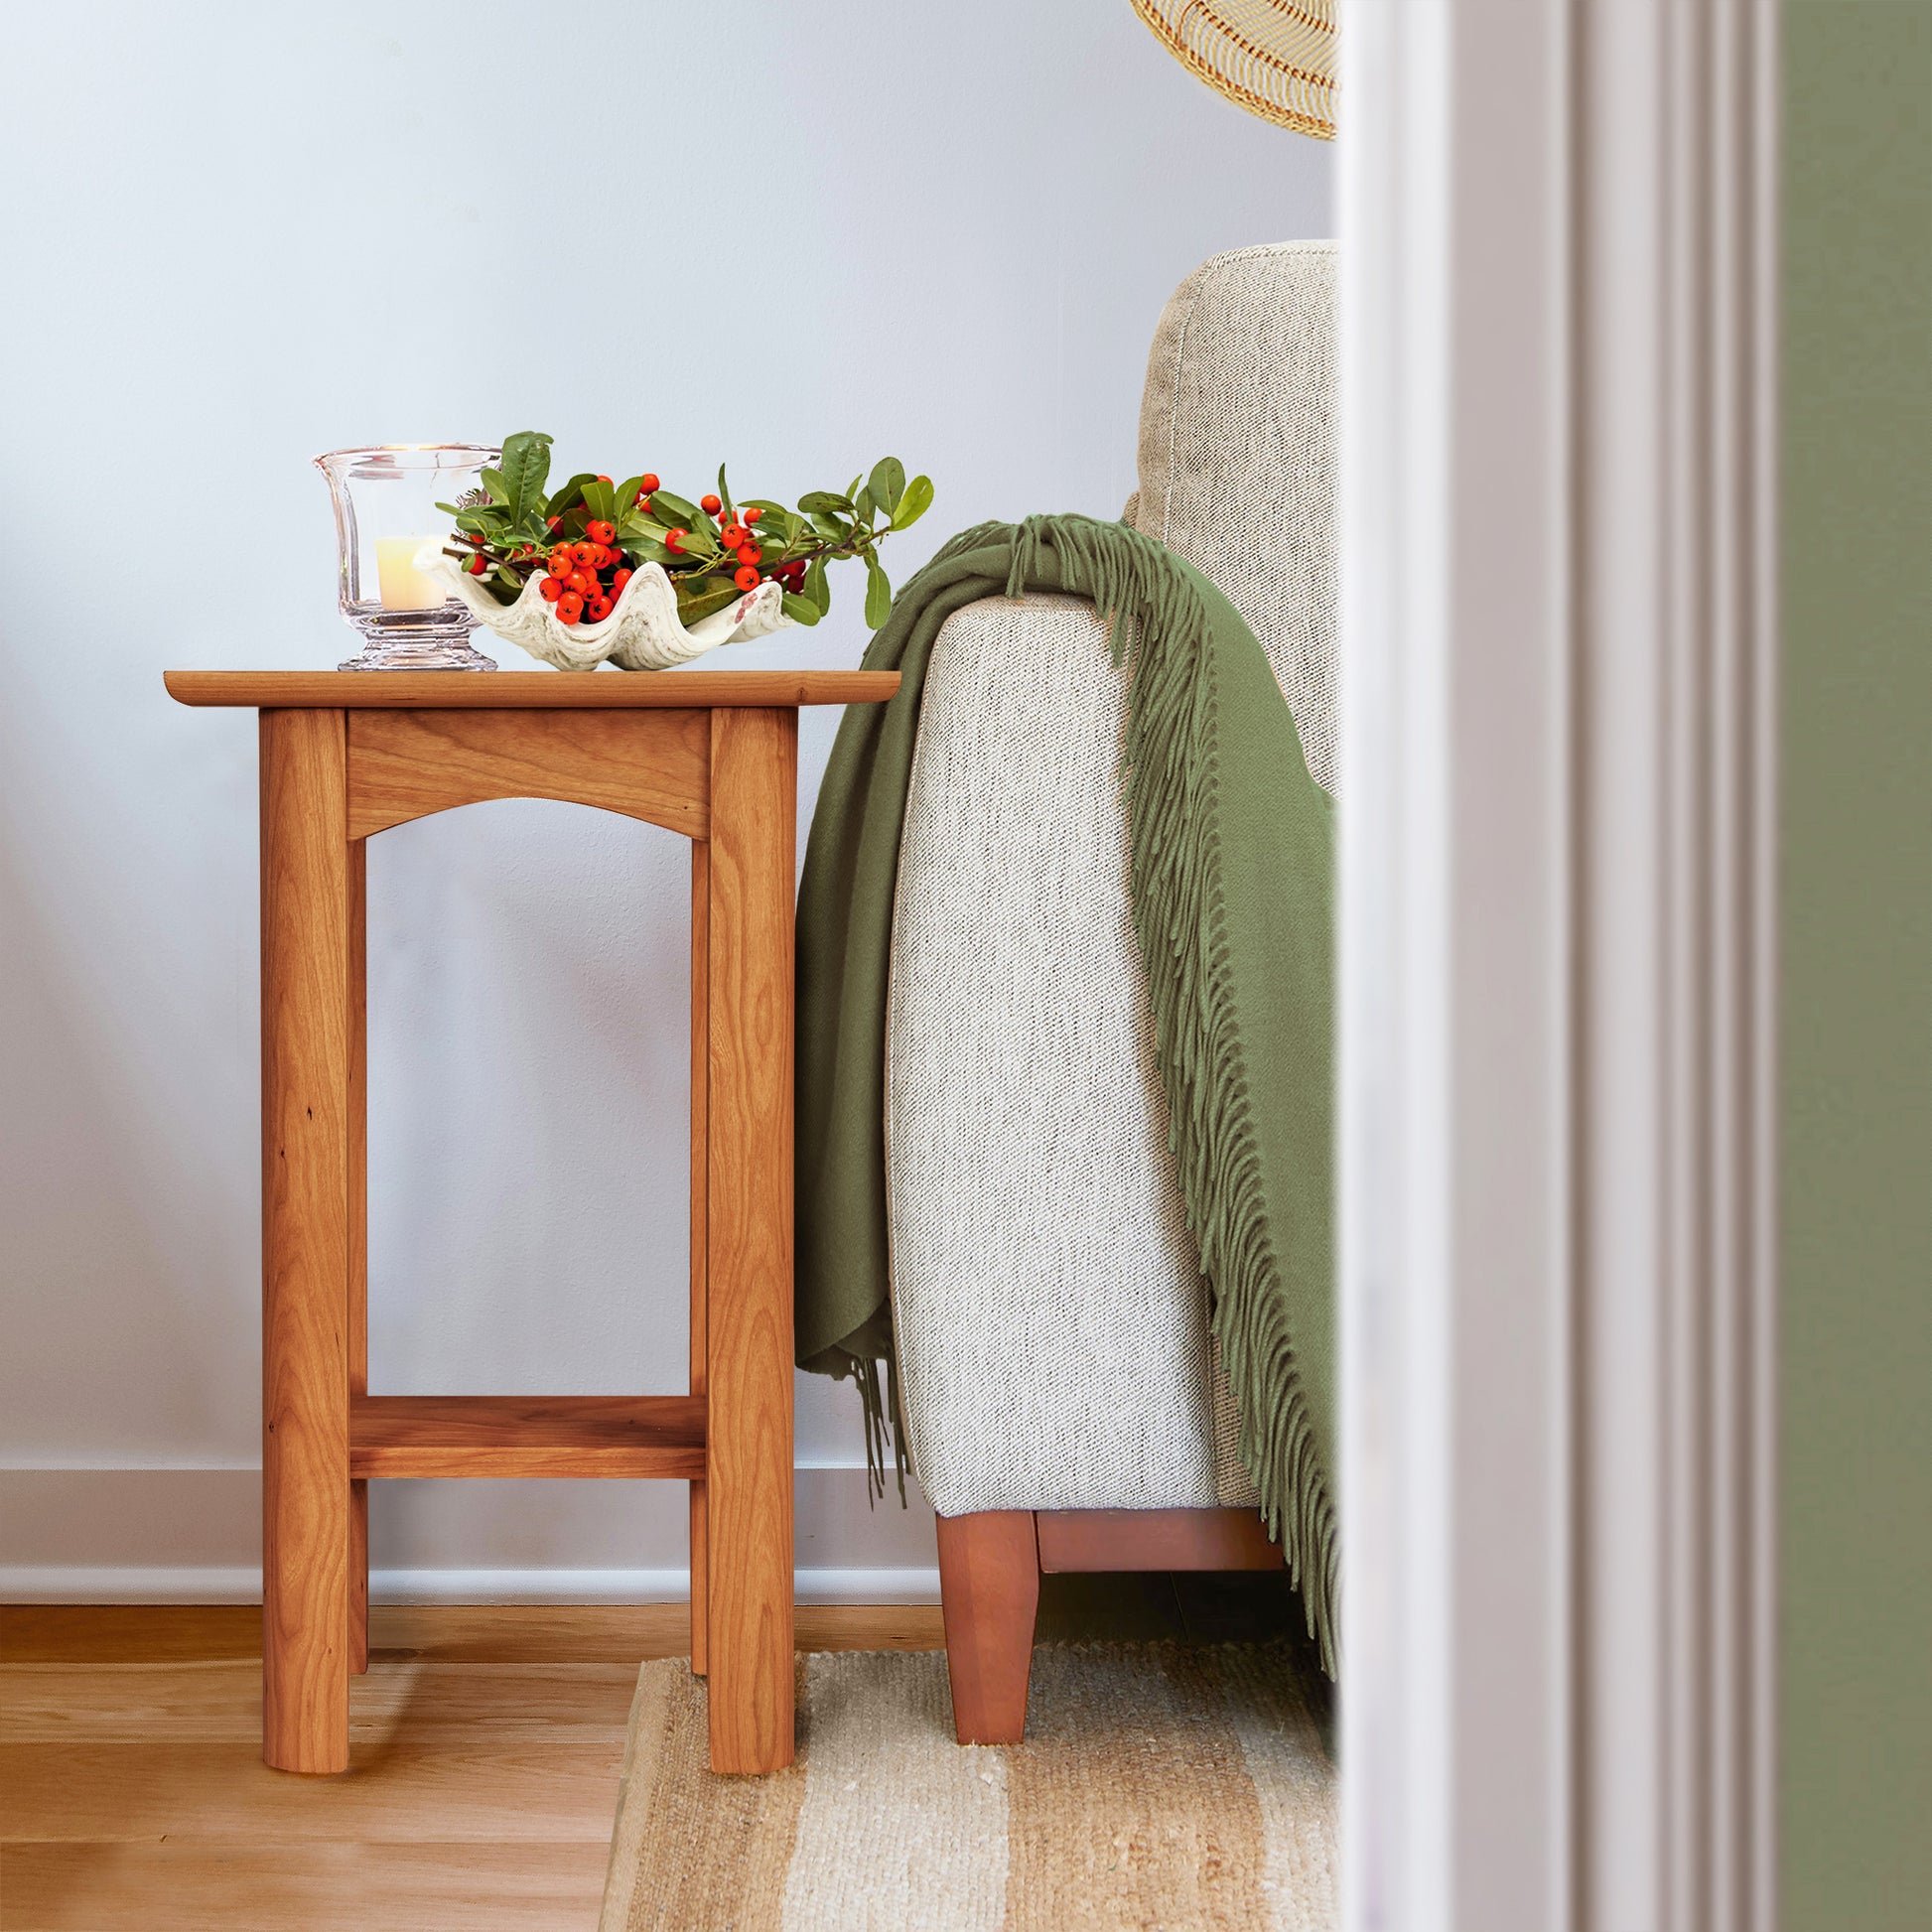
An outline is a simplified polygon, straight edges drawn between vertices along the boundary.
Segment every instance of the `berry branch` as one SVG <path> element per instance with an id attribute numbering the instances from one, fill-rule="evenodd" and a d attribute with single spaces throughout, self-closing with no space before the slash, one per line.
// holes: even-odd
<path id="1" fill-rule="evenodd" d="M 678 617 L 687 627 L 765 582 L 779 582 L 784 613 L 802 624 L 815 624 L 830 609 L 827 563 L 860 558 L 867 569 L 866 621 L 876 630 L 890 616 L 893 592 L 877 553 L 882 539 L 912 524 L 932 502 L 933 486 L 924 475 L 908 480 L 897 458 L 885 458 L 841 492 L 809 491 L 793 509 L 766 498 L 734 503 L 721 466 L 717 489 L 693 503 L 663 487 L 657 475 L 644 472 L 616 485 L 609 476 L 580 474 L 546 496 L 551 436 L 521 431 L 505 440 L 500 467 L 482 471 L 483 488 L 442 508 L 454 518 L 457 530 L 446 550 L 502 605 L 514 604 L 534 576 L 561 623 L 598 622 L 610 615 L 637 567 L 649 562 L 664 568 L 674 586 Z"/>

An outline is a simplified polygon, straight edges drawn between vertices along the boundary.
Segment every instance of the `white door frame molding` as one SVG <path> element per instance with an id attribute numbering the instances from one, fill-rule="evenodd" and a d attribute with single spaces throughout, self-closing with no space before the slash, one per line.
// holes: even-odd
<path id="1" fill-rule="evenodd" d="M 1775 310 L 1776 4 L 1762 0 L 1349 0 L 1342 40 L 1342 1150 L 1345 1919 L 1352 1932 L 1772 1932 L 1773 1883 Z"/>

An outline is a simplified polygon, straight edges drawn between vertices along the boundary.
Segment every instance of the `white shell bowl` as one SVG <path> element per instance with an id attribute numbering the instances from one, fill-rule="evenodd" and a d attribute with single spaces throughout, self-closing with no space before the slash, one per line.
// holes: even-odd
<path id="1" fill-rule="evenodd" d="M 721 645 L 766 635 L 794 622 L 781 612 L 781 586 L 770 579 L 688 629 L 678 620 L 673 582 L 661 566 L 648 562 L 635 569 L 609 616 L 600 622 L 565 625 L 540 591 L 541 573 L 532 573 L 514 604 L 501 606 L 455 559 L 427 545 L 413 558 L 415 569 L 445 585 L 486 628 L 561 671 L 591 671 L 608 660 L 626 671 L 665 670 L 688 662 Z"/>

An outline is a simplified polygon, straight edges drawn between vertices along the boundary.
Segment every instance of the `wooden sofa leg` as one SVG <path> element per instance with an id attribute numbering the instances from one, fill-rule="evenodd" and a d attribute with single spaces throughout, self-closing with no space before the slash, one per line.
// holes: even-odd
<path id="1" fill-rule="evenodd" d="M 1030 1511 L 998 1511 L 937 1518 L 937 1543 L 943 1617 L 956 1734 L 960 1743 L 1015 1743 L 1024 1737 L 1039 1575 L 1035 1514 Z"/>

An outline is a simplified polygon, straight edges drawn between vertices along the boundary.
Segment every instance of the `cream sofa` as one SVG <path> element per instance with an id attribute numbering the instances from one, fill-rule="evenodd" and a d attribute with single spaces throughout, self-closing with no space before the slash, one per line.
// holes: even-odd
<path id="1" fill-rule="evenodd" d="M 1234 1449 L 1237 1419 L 1209 1337 L 1207 1299 L 1181 1209 L 1127 893 L 1126 827 L 1118 777 L 1125 688 L 1092 606 L 1074 598 L 1038 596 L 974 604 L 946 622 L 931 658 L 905 814 L 892 951 L 887 1119 L 893 1294 L 904 1424 L 915 1473 L 940 1516 L 941 1571 L 959 1734 L 984 1740 L 1020 1734 L 1037 1569 L 1215 1568 L 1275 1563 Z M 1241 250 L 1209 260 L 1170 301 L 1153 345 L 1140 424 L 1139 485 L 1126 517 L 1207 573 L 1250 621 L 1293 711 L 1312 775 L 1334 790 L 1334 244 L 1302 241 Z"/>

